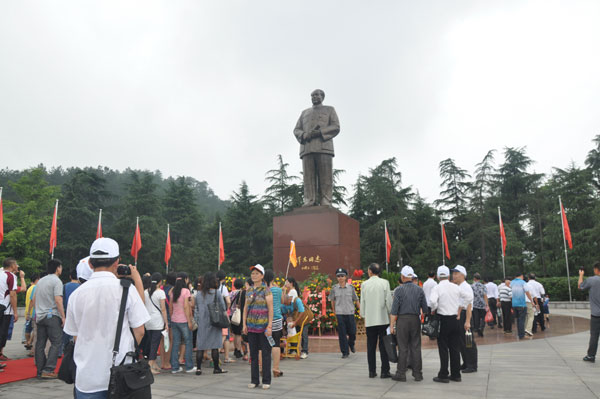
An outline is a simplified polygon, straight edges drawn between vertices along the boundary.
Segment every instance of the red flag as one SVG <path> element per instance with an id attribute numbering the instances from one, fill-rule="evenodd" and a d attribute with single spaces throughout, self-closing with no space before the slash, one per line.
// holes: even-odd
<path id="1" fill-rule="evenodd" d="M 499 220 L 500 232 L 502 247 L 502 252 L 503 256 L 505 256 L 507 241 L 503 224 L 500 214 L 499 216 Z"/>
<path id="2" fill-rule="evenodd" d="M 131 254 L 135 259 L 136 263 L 138 258 L 138 253 L 142 247 L 141 235 L 139 227 L 139 217 L 136 222 L 136 228 L 134 236 L 131 250 Z"/>
<path id="3" fill-rule="evenodd" d="M 386 223 L 385 225 L 385 231 L 386 249 L 386 262 L 389 263 L 391 250 L 392 246 L 388 232 Z"/>
<path id="4" fill-rule="evenodd" d="M 170 230 L 170 226 L 168 225 L 166 242 L 165 251 L 165 257 L 164 259 L 166 264 L 168 266 L 171 255 L 171 247 Z"/>
<path id="5" fill-rule="evenodd" d="M 52 254 L 54 250 L 57 245 L 57 215 L 58 199 L 56 202 L 54 211 L 52 224 L 51 229 L 51 234 L 49 243 L 50 245 L 49 253 L 51 253 Z"/>
<path id="6" fill-rule="evenodd" d="M 449 259 L 451 259 L 451 258 L 448 245 L 447 237 L 446 235 L 444 223 L 442 223 L 442 232 L 443 240 L 445 248 L 446 257 Z"/>
<path id="7" fill-rule="evenodd" d="M 97 229 L 96 239 L 98 239 L 103 237 L 102 228 L 102 224 L 101 220 L 102 216 L 102 209 L 100 209 L 99 214 L 98 224 Z"/>
<path id="8" fill-rule="evenodd" d="M 564 235 L 569 247 L 569 249 L 572 249 L 573 247 L 572 243 L 572 239 L 570 230 L 564 207 L 561 202 L 561 210 L 563 223 Z"/>
<path id="9" fill-rule="evenodd" d="M 302 300 L 304 304 L 307 304 L 308 299 L 310 295 L 310 289 L 309 291 L 308 287 L 304 287 L 304 289 L 302 295 Z"/>
<path id="10" fill-rule="evenodd" d="M 225 254 L 224 250 L 223 237 L 222 233 L 221 224 L 219 226 L 219 268 L 225 259 Z"/>
<path id="11" fill-rule="evenodd" d="M 2 243 L 4 235 L 3 224 L 3 215 L 2 196 L 2 190 L 0 187 L 0 244 Z"/>

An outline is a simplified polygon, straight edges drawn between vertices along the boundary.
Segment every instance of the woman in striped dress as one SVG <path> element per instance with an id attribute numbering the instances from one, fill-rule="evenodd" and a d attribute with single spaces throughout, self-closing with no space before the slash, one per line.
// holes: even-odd
<path id="1" fill-rule="evenodd" d="M 273 297 L 268 287 L 264 282 L 264 267 L 260 265 L 251 266 L 251 277 L 253 282 L 253 286 L 246 294 L 246 301 L 243 313 L 243 334 L 247 334 L 250 348 L 251 366 L 251 383 L 247 386 L 250 388 L 256 388 L 260 381 L 259 362 L 258 358 L 259 350 L 262 351 L 262 389 L 269 389 L 271 382 L 271 346 L 267 337 L 272 338 L 273 308 Z"/>

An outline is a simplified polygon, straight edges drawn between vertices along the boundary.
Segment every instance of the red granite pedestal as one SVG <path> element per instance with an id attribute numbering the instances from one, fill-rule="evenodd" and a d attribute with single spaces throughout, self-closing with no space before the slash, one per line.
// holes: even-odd
<path id="1" fill-rule="evenodd" d="M 298 265 L 295 269 L 291 264 L 288 274 L 299 280 L 304 280 L 314 272 L 328 274 L 333 278 L 337 268 L 342 267 L 348 270 L 350 276 L 355 269 L 360 268 L 360 247 L 359 222 L 332 207 L 320 206 L 296 209 L 281 216 L 275 217 L 273 221 L 273 265 L 276 275 L 285 275 L 289 257 L 290 240 L 295 240 Z"/>

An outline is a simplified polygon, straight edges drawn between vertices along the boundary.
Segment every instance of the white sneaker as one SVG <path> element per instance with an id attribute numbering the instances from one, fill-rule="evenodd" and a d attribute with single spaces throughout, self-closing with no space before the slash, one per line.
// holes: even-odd
<path id="1" fill-rule="evenodd" d="M 246 386 L 250 389 L 253 389 L 257 387 L 257 384 L 253 384 L 251 383 Z"/>
<path id="2" fill-rule="evenodd" d="M 265 390 L 269 389 L 270 387 L 270 385 L 268 384 L 262 384 L 262 389 Z"/>
<path id="3" fill-rule="evenodd" d="M 533 336 L 532 332 L 528 331 L 529 330 L 525 330 L 526 335 L 531 336 Z"/>
<path id="4" fill-rule="evenodd" d="M 178 373 L 182 371 L 182 368 L 180 367 L 177 369 L 175 369 L 170 372 L 173 374 L 174 374 Z"/>
<path id="5" fill-rule="evenodd" d="M 197 367 L 193 367 L 192 369 L 186 370 L 186 373 L 195 373 L 195 372 L 197 369 Z"/>
<path id="6" fill-rule="evenodd" d="M 305 352 L 302 352 L 300 358 L 302 359 L 306 359 L 308 356 L 309 355 Z"/>

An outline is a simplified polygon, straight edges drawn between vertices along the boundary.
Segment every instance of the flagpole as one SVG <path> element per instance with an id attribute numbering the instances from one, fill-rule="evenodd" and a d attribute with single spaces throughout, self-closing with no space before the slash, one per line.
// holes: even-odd
<path id="1" fill-rule="evenodd" d="M 139 217 L 136 217 L 136 232 L 134 236 L 134 240 L 137 239 L 137 232 L 139 229 Z M 139 249 L 138 247 L 137 249 L 135 259 L 135 267 L 137 268 L 138 253 Z M 137 243 L 133 244 L 137 246 Z"/>
<path id="2" fill-rule="evenodd" d="M 506 279 L 505 266 L 505 260 L 504 249 L 504 244 L 502 236 L 502 234 L 500 234 L 500 245 L 502 261 L 503 274 L 503 278 Z M 499 225 L 499 227 L 502 223 L 501 216 L 501 212 L 500 207 L 498 207 Z"/>
<path id="3" fill-rule="evenodd" d="M 443 228 L 444 230 L 443 221 L 443 217 L 444 216 L 440 215 L 440 228 L 441 238 L 442 244 L 441 242 L 442 248 L 442 254 L 443 264 L 445 267 L 445 252 L 444 241 L 444 237 Z"/>
<path id="4" fill-rule="evenodd" d="M 387 223 L 385 219 L 384 222 L 384 247 L 386 262 L 386 272 L 389 273 L 388 260 L 387 240 L 388 235 L 387 230 Z"/>
<path id="5" fill-rule="evenodd" d="M 219 222 L 219 238 L 218 251 L 217 262 L 218 266 L 218 270 L 220 270 L 220 238 L 222 233 L 221 232 L 221 222 Z"/>
<path id="6" fill-rule="evenodd" d="M 54 215 L 53 221 L 56 221 L 56 225 L 57 225 L 57 213 L 58 205 L 59 200 L 57 199 L 56 201 Z M 56 236 L 52 246 L 51 260 L 52 259 L 54 259 L 54 252 L 56 245 Z M 53 228 L 54 230 L 55 226 L 52 226 L 52 230 Z M 55 232 L 57 230 L 57 226 L 56 227 L 56 228 Z M 56 233 L 57 235 L 57 232 Z"/>
<path id="7" fill-rule="evenodd" d="M 167 224 L 167 237 L 169 240 L 170 228 L 170 224 Z M 170 273 L 169 272 L 169 263 L 167 260 L 166 265 L 166 274 Z M 170 258 L 169 259 L 170 261 Z"/>
<path id="8" fill-rule="evenodd" d="M 569 265 L 568 260 L 568 255 L 566 242 L 565 229 L 564 222 L 563 207 L 561 197 L 559 194 L 559 201 L 561 220 L 562 229 L 563 237 L 564 250 L 566 265 L 569 293 L 569 301 L 572 302 L 572 297 L 570 281 Z"/>

